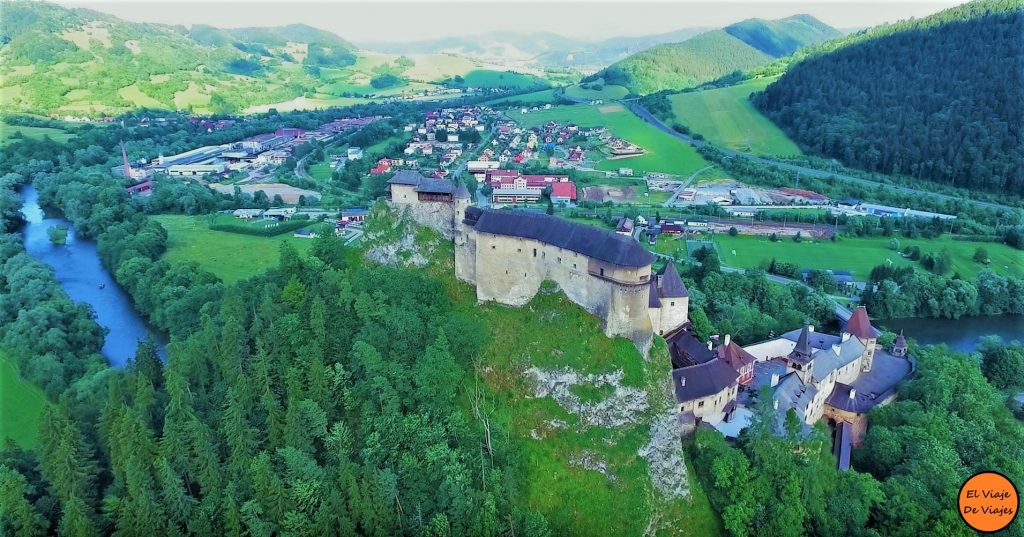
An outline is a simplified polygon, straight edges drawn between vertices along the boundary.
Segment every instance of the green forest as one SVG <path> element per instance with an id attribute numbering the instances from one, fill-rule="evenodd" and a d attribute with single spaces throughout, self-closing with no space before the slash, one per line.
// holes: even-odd
<path id="1" fill-rule="evenodd" d="M 583 82 L 603 81 L 605 85 L 623 85 L 636 94 L 648 94 L 666 90 L 679 90 L 699 86 L 739 72 L 754 70 L 771 62 L 774 58 L 792 53 L 798 48 L 822 42 L 840 35 L 839 31 L 808 15 L 797 15 L 779 20 L 749 19 L 727 26 L 722 29 L 705 32 L 680 43 L 658 45 L 632 55 L 593 75 L 584 78 Z"/>
<path id="2" fill-rule="evenodd" d="M 1020 46 L 1024 28 L 1024 10 L 1016 0 L 979 0 L 920 19 L 872 29 L 821 47 L 821 51 L 790 67 L 778 81 L 753 97 L 754 104 L 808 152 L 835 158 L 850 166 L 887 174 L 905 175 L 946 185 L 998 192 L 1024 193 L 1024 106 L 1024 47 Z"/>

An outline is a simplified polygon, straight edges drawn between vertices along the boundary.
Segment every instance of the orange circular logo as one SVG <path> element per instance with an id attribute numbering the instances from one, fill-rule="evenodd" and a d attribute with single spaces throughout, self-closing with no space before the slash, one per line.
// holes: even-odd
<path id="1" fill-rule="evenodd" d="M 1003 475 L 996 472 L 981 472 L 968 479 L 960 489 L 958 501 L 959 513 L 968 526 L 980 532 L 990 533 L 999 531 L 1010 525 L 1016 517 L 1019 506 L 1019 496 L 1014 484 Z"/>

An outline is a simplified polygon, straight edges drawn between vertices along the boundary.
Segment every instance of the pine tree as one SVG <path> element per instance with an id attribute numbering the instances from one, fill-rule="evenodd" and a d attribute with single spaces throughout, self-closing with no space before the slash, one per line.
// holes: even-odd
<path id="1" fill-rule="evenodd" d="M 26 497 L 30 492 L 29 486 L 24 477 L 15 470 L 6 466 L 0 465 L 0 535 L 8 535 L 33 537 L 45 535 L 46 527 L 46 520 L 34 510 Z"/>

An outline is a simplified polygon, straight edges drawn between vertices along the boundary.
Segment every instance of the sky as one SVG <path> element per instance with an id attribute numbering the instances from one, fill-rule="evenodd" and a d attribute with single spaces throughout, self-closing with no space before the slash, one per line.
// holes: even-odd
<path id="1" fill-rule="evenodd" d="M 963 2 L 954 0 L 905 0 L 901 1 L 867 0 L 856 2 L 845 0 L 819 0 L 812 2 L 765 0 L 726 1 L 660 1 L 656 2 L 604 1 L 524 1 L 478 0 L 471 2 L 443 2 L 428 0 L 381 1 L 373 2 L 335 1 L 330 2 L 302 1 L 232 0 L 196 1 L 136 0 L 126 1 L 60 0 L 59 4 L 71 7 L 86 7 L 132 21 L 172 24 L 204 24 L 225 28 L 303 23 L 333 32 L 351 42 L 399 42 L 510 31 L 524 32 L 543 31 L 595 41 L 610 37 L 656 34 L 688 27 L 720 27 L 751 17 L 773 19 L 798 14 L 810 14 L 830 25 L 841 29 L 860 28 L 912 17 L 921 17 Z"/>

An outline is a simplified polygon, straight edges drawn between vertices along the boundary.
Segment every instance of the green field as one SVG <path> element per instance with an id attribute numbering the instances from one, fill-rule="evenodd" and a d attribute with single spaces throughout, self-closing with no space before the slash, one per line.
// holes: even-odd
<path id="1" fill-rule="evenodd" d="M 532 87 L 543 82 L 542 80 L 534 76 L 520 73 L 499 71 L 484 69 L 474 69 L 462 75 L 467 87 L 498 88 L 523 89 Z"/>
<path id="2" fill-rule="evenodd" d="M 604 85 L 603 80 L 597 84 L 603 86 L 600 90 L 592 88 L 586 88 L 579 84 L 566 87 L 564 91 L 566 97 L 574 99 L 603 100 L 616 100 L 621 99 L 628 95 L 629 91 L 626 87 L 617 85 Z"/>
<path id="3" fill-rule="evenodd" d="M 65 143 L 75 135 L 60 129 L 41 127 L 35 127 L 12 125 L 0 122 L 0 147 L 15 142 L 19 139 L 14 136 L 18 133 L 25 138 L 36 140 L 40 140 L 47 136 L 54 141 L 60 143 Z"/>
<path id="4" fill-rule="evenodd" d="M 924 270 L 920 263 L 902 257 L 899 252 L 889 249 L 889 238 L 882 237 L 860 238 L 842 238 L 836 242 L 827 241 L 814 242 L 807 240 L 797 243 L 787 237 L 775 243 L 765 238 L 743 235 L 732 237 L 725 234 L 717 234 L 714 238 L 723 264 L 740 268 L 754 268 L 774 258 L 781 262 L 793 263 L 802 269 L 841 270 L 850 271 L 858 281 L 866 281 L 872 268 L 888 261 L 897 265 L 910 266 Z M 935 240 L 898 238 L 901 248 L 917 244 L 924 254 L 928 252 L 939 253 L 943 247 L 949 248 L 953 256 L 953 272 L 970 279 L 987 266 L 973 261 L 974 251 L 980 246 L 987 250 L 992 261 L 987 267 L 999 274 L 1024 278 L 1024 256 L 1021 252 L 1003 244 L 960 241 L 945 238 Z"/>
<path id="5" fill-rule="evenodd" d="M 730 87 L 669 95 L 673 113 L 679 122 L 687 126 L 695 133 L 699 133 L 712 143 L 739 151 L 748 151 L 756 154 L 779 155 L 792 155 L 801 154 L 800 149 L 775 125 L 754 108 L 748 98 L 752 92 L 761 90 L 776 79 L 761 78 Z"/>
<path id="6" fill-rule="evenodd" d="M 538 104 L 551 103 L 555 102 L 556 97 L 555 93 L 556 89 L 548 89 L 506 97 L 487 101 L 483 104 L 490 106 L 497 106 L 513 102 L 518 103 Z"/>
<path id="7" fill-rule="evenodd" d="M 616 170 L 621 167 L 633 168 L 635 172 L 659 172 L 680 175 L 687 175 L 707 165 L 694 149 L 686 143 L 649 125 L 620 105 L 615 103 L 599 106 L 585 104 L 553 107 L 546 110 L 531 111 L 527 114 L 512 116 L 516 121 L 527 127 L 539 126 L 551 120 L 562 123 L 573 122 L 583 127 L 606 126 L 616 136 L 623 138 L 644 148 L 648 153 L 642 156 L 615 160 L 604 159 L 595 164 L 598 170 Z"/>
<path id="8" fill-rule="evenodd" d="M 9 437 L 22 448 L 30 449 L 36 446 L 39 414 L 48 401 L 42 391 L 34 385 L 20 378 L 17 367 L 13 360 L 0 350 L 0 442 Z"/>
<path id="9" fill-rule="evenodd" d="M 278 264 L 280 242 L 285 241 L 292 243 L 301 255 L 309 251 L 313 240 L 293 237 L 291 232 L 274 237 L 258 237 L 208 229 L 208 216 L 159 215 L 153 217 L 168 230 L 168 249 L 163 258 L 173 262 L 195 262 L 227 283 L 232 283 L 259 273 Z M 223 222 L 238 221 L 229 216 L 220 216 Z"/>

